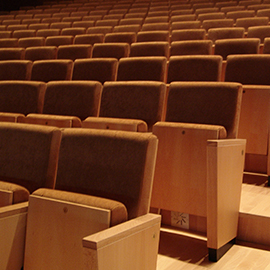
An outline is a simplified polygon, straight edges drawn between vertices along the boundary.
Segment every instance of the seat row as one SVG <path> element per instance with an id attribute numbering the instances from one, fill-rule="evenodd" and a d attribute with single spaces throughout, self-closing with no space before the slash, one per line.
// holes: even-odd
<path id="1" fill-rule="evenodd" d="M 153 132 L 154 136 L 148 133 L 144 134 L 151 142 L 147 143 L 139 133 L 119 131 L 95 131 L 91 129 L 62 129 L 61 133 L 57 128 L 53 128 L 15 123 L 0 124 L 1 150 L 6 149 L 17 157 L 15 161 L 20 164 L 15 170 L 2 166 L 5 171 L 2 183 L 3 187 L 10 179 L 14 185 L 18 178 L 14 174 L 18 171 L 19 182 L 26 173 L 19 173 L 19 171 L 33 167 L 21 165 L 37 161 L 36 150 L 40 155 L 39 166 L 48 166 L 50 173 L 44 168 L 43 172 L 50 180 L 44 183 L 53 185 L 52 177 L 56 179 L 54 188 L 38 189 L 37 183 L 30 185 L 31 179 L 22 182 L 28 183 L 34 192 L 30 196 L 29 204 L 20 204 L 12 208 L 23 209 L 24 216 L 28 210 L 25 255 L 25 269 L 50 269 L 55 260 L 47 260 L 44 265 L 44 258 L 57 258 L 60 269 L 74 269 L 74 265 L 84 265 L 83 254 L 89 263 L 91 258 L 89 252 L 104 252 L 104 247 L 108 247 L 111 253 L 115 247 L 110 241 L 123 241 L 131 231 L 129 230 L 119 235 L 119 226 L 113 232 L 118 231 L 118 237 L 101 241 L 97 240 L 99 244 L 92 246 L 95 241 L 95 236 L 84 238 L 84 247 L 91 249 L 82 253 L 81 239 L 92 232 L 85 232 L 83 224 L 91 222 L 85 217 L 91 215 L 87 210 L 79 215 L 83 220 L 75 218 L 72 213 L 82 210 L 81 205 L 92 205 L 103 208 L 105 203 L 79 194 L 87 194 L 116 200 L 126 207 L 129 220 L 148 212 L 152 195 L 151 203 L 152 207 L 187 212 L 209 218 L 208 243 L 211 260 L 219 260 L 220 254 L 219 249 L 236 236 L 238 215 L 232 215 L 221 209 L 218 216 L 213 209 L 213 205 L 227 205 L 228 201 L 222 194 L 226 189 L 213 189 L 213 183 L 225 183 L 231 187 L 230 208 L 238 214 L 243 169 L 245 140 L 236 139 L 241 106 L 242 85 L 237 83 L 198 83 L 189 83 L 171 83 L 169 92 L 166 118 L 166 122 L 159 122 L 154 125 Z M 189 203 L 183 205 L 173 194 L 168 197 L 168 191 L 160 193 L 164 182 L 158 181 L 164 172 L 162 165 L 168 164 L 167 159 L 172 160 L 167 172 L 174 170 L 174 176 L 178 177 L 183 168 L 190 173 L 198 169 L 199 177 L 191 177 L 191 181 L 185 181 L 198 188 L 190 190 L 188 186 L 182 189 L 181 184 L 174 188 L 178 190 L 185 190 L 185 198 Z M 140 83 L 145 90 L 147 106 L 161 106 L 149 96 L 151 89 L 147 88 L 154 84 L 165 92 L 166 87 L 164 83 L 150 82 L 146 83 L 135 82 L 132 89 L 130 82 L 107 83 L 111 91 L 106 107 L 107 113 L 111 110 L 109 104 L 113 97 L 120 103 L 124 103 L 123 99 L 115 97 L 115 91 L 122 88 L 122 93 L 127 92 L 131 102 L 136 97 L 138 101 L 137 108 L 144 107 L 138 91 Z M 142 234 L 149 236 L 138 241 L 140 234 L 132 235 L 144 248 L 135 248 L 140 254 L 146 252 L 148 266 L 139 269 L 155 269 L 157 249 L 158 243 L 147 237 L 154 234 L 158 242 L 159 218 L 147 215 L 134 223 L 152 220 L 154 226 L 148 226 L 149 234 L 143 230 Z M 127 218 L 122 216 L 123 206 L 118 204 L 117 213 L 112 212 L 115 205 L 106 207 L 113 213 L 109 222 L 124 222 Z M 192 158 L 190 147 L 183 147 L 195 143 L 194 154 L 201 153 L 202 159 Z M 206 140 L 210 140 L 208 155 L 211 166 L 206 167 Z M 221 236 L 213 229 L 225 223 L 223 217 L 227 221 Z M 114 255 L 111 263 L 116 263 L 116 269 L 126 269 L 126 263 L 123 268 Z M 22 235 L 24 236 L 26 220 L 19 220 Z M 135 199 L 143 205 L 144 210 L 140 211 L 134 202 Z M 217 179 L 213 169 L 222 172 L 222 179 Z M 129 242 L 123 244 L 124 249 L 135 243 L 130 239 L 125 239 Z M 167 180 L 168 187 L 175 182 L 171 175 Z M 137 179 L 148 191 L 136 186 Z M 179 170 L 175 170 L 175 166 L 183 163 L 184 167 Z M 135 270 L 138 263 L 145 263 L 144 255 L 142 260 L 136 261 Z M 29 145 L 33 151 L 22 151 Z M 50 150 L 47 154 L 41 155 L 45 148 Z M 177 143 L 167 144 L 178 137 Z M 194 98 L 197 100 L 196 105 L 189 101 Z M 127 106 L 136 110 L 130 101 Z M 151 251 L 151 262 L 149 259 L 148 246 Z M 131 143 L 125 140 L 131 134 Z M 38 132 L 39 138 L 33 135 L 33 131 Z M 153 193 L 148 194 L 152 188 L 151 181 L 153 181 Z M 206 170 L 211 177 L 206 180 Z M 64 256 L 63 254 L 63 242 L 66 247 Z M 57 158 L 57 147 L 61 148 Z M 230 162 L 223 162 L 224 157 L 228 161 L 228 155 Z M 207 204 L 211 206 L 206 214 Z M 156 169 L 153 168 L 157 156 Z M 74 226 L 81 228 L 75 232 Z M 160 143 L 157 150 L 157 137 Z M 147 246 L 148 239 L 153 243 Z M 47 159 L 43 164 L 41 157 Z M 82 230 L 84 235 L 76 234 Z M 72 262 L 68 262 L 71 253 Z M 33 147 L 37 142 L 40 147 Z M 36 245 L 36 240 L 43 245 Z M 27 133 L 21 130 L 26 127 Z M 196 191 L 196 202 L 193 198 Z M 51 162 L 47 162 L 48 154 Z M 166 197 L 167 205 L 163 204 Z M 167 154 L 162 154 L 166 148 Z M 222 152 L 225 156 L 216 154 Z M 172 162 L 176 156 L 177 162 Z M 73 226 L 67 226 L 72 221 Z M 132 231 L 137 231 L 132 225 Z M 40 229 L 35 233 L 35 227 Z M 132 256 L 138 256 L 137 251 Z M 39 143 L 40 136 L 43 141 Z M 139 226 L 138 231 L 143 227 Z"/>
<path id="2" fill-rule="evenodd" d="M 134 80 L 151 81 L 157 81 L 170 83 L 174 81 L 227 81 L 238 82 L 246 84 L 269 85 L 269 74 L 270 56 L 267 54 L 240 54 L 238 55 L 229 55 L 226 61 L 219 55 L 189 55 L 171 56 L 168 62 L 166 57 L 159 56 L 141 57 L 128 57 L 122 58 L 118 61 L 116 58 L 99 58 L 77 59 L 75 61 L 62 59 L 29 61 L 30 60 L 18 60 L 0 61 L 0 80 L 27 80 L 48 82 L 58 80 L 93 80 L 98 81 L 102 84 L 107 81 L 129 81 Z"/>

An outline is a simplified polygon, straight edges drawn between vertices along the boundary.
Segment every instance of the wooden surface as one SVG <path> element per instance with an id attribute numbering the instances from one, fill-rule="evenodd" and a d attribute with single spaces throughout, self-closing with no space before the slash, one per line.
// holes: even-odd
<path id="1" fill-rule="evenodd" d="M 22 203 L 18 204 L 4 207 L 1 207 L 0 212 L 0 270 L 21 270 L 23 263 L 24 249 L 26 228 L 27 208 L 28 203 Z"/>
<path id="2" fill-rule="evenodd" d="M 240 205 L 240 200 L 242 184 L 245 152 L 246 141 L 242 139 L 230 139 L 228 140 L 214 140 L 208 141 L 207 152 L 208 161 L 207 168 L 207 247 L 214 249 L 218 249 L 237 236 L 238 217 Z"/>
<path id="3" fill-rule="evenodd" d="M 42 270 L 55 269 L 56 264 L 58 270 L 66 270 L 83 269 L 83 252 L 82 239 L 86 236 L 109 227 L 110 221 L 110 211 L 108 210 L 51 199 L 31 195 L 29 201 L 29 209 L 27 225 L 27 230 L 25 254 L 25 261 L 24 270 Z"/>
<path id="4" fill-rule="evenodd" d="M 147 214 L 100 232 L 84 238 L 83 243 L 85 248 L 84 253 L 86 269 L 99 270 L 127 270 L 125 269 L 155 270 L 156 266 L 159 240 L 160 220 L 160 215 Z"/>
<path id="5" fill-rule="evenodd" d="M 206 191 L 206 175 L 207 165 L 206 161 L 207 139 L 219 139 L 219 128 L 214 126 L 200 125 L 177 123 L 172 123 L 160 122 L 153 127 L 153 133 L 158 137 L 159 141 L 156 167 L 152 195 L 151 207 L 180 212 L 187 213 L 199 216 L 206 216 Z"/>
<path id="6" fill-rule="evenodd" d="M 147 124 L 143 121 L 141 120 L 129 119 L 109 118 L 101 117 L 88 117 L 87 119 L 82 122 L 82 127 L 85 128 L 107 129 L 117 130 L 138 132 L 144 132 L 148 131 L 148 129 Z"/>

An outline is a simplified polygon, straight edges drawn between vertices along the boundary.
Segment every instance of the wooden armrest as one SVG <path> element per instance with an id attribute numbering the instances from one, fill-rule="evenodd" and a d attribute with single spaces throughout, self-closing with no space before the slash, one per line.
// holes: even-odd
<path id="1" fill-rule="evenodd" d="M 34 124 L 46 125 L 60 127 L 58 128 L 75 127 L 81 127 L 81 121 L 78 117 L 74 116 L 51 115 L 45 114 L 29 114 L 23 119 L 21 119 L 21 122 L 25 123 Z"/>
<path id="2" fill-rule="evenodd" d="M 128 131 L 143 132 L 147 132 L 148 130 L 147 124 L 142 120 L 132 119 L 111 118 L 103 117 L 87 117 L 82 123 L 82 127 L 85 128 L 106 129 L 119 130 Z"/>
<path id="3" fill-rule="evenodd" d="M 238 219 L 243 175 L 246 139 L 228 139 L 226 140 L 209 140 L 207 146 L 207 245 L 209 249 L 214 250 L 217 256 L 214 260 L 218 260 L 220 256 L 217 251 L 220 249 L 237 236 Z"/>
<path id="4" fill-rule="evenodd" d="M 0 247 L 1 253 L 0 257 L 1 265 L 1 269 L 22 269 L 23 263 L 24 251 L 26 228 L 27 213 L 28 207 L 28 202 L 24 202 L 0 208 Z"/>
<path id="5" fill-rule="evenodd" d="M 0 121 L 3 122 L 18 122 L 20 118 L 21 119 L 25 118 L 25 115 L 20 113 L 15 113 L 1 112 L 0 115 Z"/>
<path id="6" fill-rule="evenodd" d="M 159 215 L 147 214 L 134 219 L 89 236 L 83 238 L 85 269 L 106 270 L 104 269 L 118 270 L 131 269 L 152 270 L 156 269 L 157 255 L 158 253 L 159 237 L 161 217 Z"/>

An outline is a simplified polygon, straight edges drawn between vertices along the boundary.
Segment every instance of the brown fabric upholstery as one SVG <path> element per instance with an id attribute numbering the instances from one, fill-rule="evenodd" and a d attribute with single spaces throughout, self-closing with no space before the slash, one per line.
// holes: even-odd
<path id="1" fill-rule="evenodd" d="M 268 37 L 269 38 L 265 38 L 264 42 L 263 51 L 264 54 L 270 54 L 270 38 Z"/>
<path id="2" fill-rule="evenodd" d="M 110 26 L 114 27 L 114 26 L 118 25 L 119 21 L 120 20 L 114 19 L 100 19 L 102 20 L 97 20 L 95 25 L 98 26 Z"/>
<path id="3" fill-rule="evenodd" d="M 21 38 L 30 37 L 35 37 L 36 35 L 36 30 L 26 29 L 28 30 L 17 30 L 13 31 L 13 38 L 19 38 L 17 39 Z"/>
<path id="4" fill-rule="evenodd" d="M 122 42 L 126 43 L 131 44 L 135 42 L 136 42 L 136 33 L 128 32 L 123 32 L 121 33 L 108 33 L 105 35 L 104 42 L 107 43 L 117 42 L 116 43 Z"/>
<path id="5" fill-rule="evenodd" d="M 78 59 L 74 61 L 74 66 L 72 80 L 93 80 L 101 82 L 102 84 L 106 81 L 115 81 L 117 72 L 118 63 L 117 59 L 113 58 L 97 58 L 93 59 Z"/>
<path id="6" fill-rule="evenodd" d="M 226 17 L 234 20 L 235 22 L 238 18 L 242 18 L 255 17 L 255 13 L 256 14 L 254 10 L 244 10 L 240 11 L 231 11 L 227 12 Z"/>
<path id="7" fill-rule="evenodd" d="M 250 38 L 259 38 L 262 44 L 263 42 L 264 44 L 264 39 L 268 37 L 270 37 L 270 26 L 268 25 L 264 26 L 252 26 L 248 28 L 247 37 Z"/>
<path id="8" fill-rule="evenodd" d="M 48 36 L 45 41 L 45 45 L 48 46 L 57 46 L 57 47 L 61 45 L 66 45 L 73 44 L 74 37 L 71 35 L 65 35 L 60 36 Z"/>
<path id="9" fill-rule="evenodd" d="M 242 96 L 242 88 L 241 84 L 235 83 L 211 82 L 175 82 L 170 84 L 167 106 L 166 121 L 169 122 L 181 122 L 188 123 L 207 124 L 224 126 L 227 132 L 227 138 L 236 138 L 237 136 L 240 112 Z"/>
<path id="10" fill-rule="evenodd" d="M 130 47 L 130 57 L 143 56 L 163 56 L 167 58 L 169 58 L 170 47 L 169 46 L 169 42 L 157 41 L 153 42 L 139 42 L 133 43 Z"/>
<path id="11" fill-rule="evenodd" d="M 21 124 L 15 123 L 0 123 L 0 161 L 1 165 L 0 170 L 0 177 L 1 181 L 17 184 L 23 186 L 31 193 L 35 190 L 41 187 L 54 188 L 58 155 L 61 136 L 61 131 L 57 128 L 45 126 Z"/>
<path id="12" fill-rule="evenodd" d="M 260 43 L 260 39 L 256 38 L 241 38 L 239 39 L 227 39 L 217 40 L 215 44 L 215 53 L 216 55 L 220 55 L 222 56 L 225 61 L 227 57 L 227 56 L 233 54 L 257 54 L 259 53 Z"/>
<path id="13" fill-rule="evenodd" d="M 0 111 L 3 112 L 21 113 L 25 115 L 29 113 L 41 113 L 43 107 L 44 97 L 46 89 L 46 84 L 41 82 L 19 81 L 2 81 L 0 84 Z"/>
<path id="14" fill-rule="evenodd" d="M 110 226 L 114 226 L 123 222 L 127 221 L 128 215 L 126 207 L 120 202 L 103 198 L 81 194 L 71 192 L 63 191 L 48 189 L 41 188 L 34 192 L 33 195 L 38 196 L 55 199 L 58 200 L 62 200 L 78 204 L 90 206 L 110 210 L 111 214 Z M 1 187 L 1 181 L 0 183 L 0 189 Z"/>
<path id="15" fill-rule="evenodd" d="M 204 13 L 198 14 L 197 19 L 201 21 L 202 23 L 205 20 L 220 19 L 225 19 L 225 13 L 223 12 L 214 12 L 212 13 Z"/>
<path id="16" fill-rule="evenodd" d="M 71 78 L 73 66 L 73 61 L 71 60 L 67 60 L 57 59 L 55 60 L 42 60 L 34 61 L 33 64 L 31 78 L 32 81 L 41 81 L 46 82 L 58 80 L 70 80 Z"/>
<path id="17" fill-rule="evenodd" d="M 137 34 L 137 42 L 143 42 L 160 41 L 169 42 L 170 40 L 170 32 L 165 30 L 166 31 L 139 31 Z"/>
<path id="18" fill-rule="evenodd" d="M 84 27 L 73 27 L 71 28 L 63 28 L 61 32 L 61 35 L 68 35 L 77 36 L 75 35 L 85 34 L 86 32 L 86 28 Z"/>
<path id="19" fill-rule="evenodd" d="M 141 31 L 165 31 L 163 30 L 168 31 L 170 28 L 170 23 L 166 22 L 162 22 L 164 23 L 144 23 L 142 26 Z"/>
<path id="20" fill-rule="evenodd" d="M 262 55 L 258 54 L 256 55 L 234 55 L 228 56 L 225 74 L 225 81 L 232 82 L 238 82 L 243 84 L 247 84 L 270 85 L 270 55 Z"/>
<path id="21" fill-rule="evenodd" d="M 32 61 L 24 60 L 8 60 L 4 61 L 0 61 L 0 80 L 29 80 L 31 76 L 32 66 Z"/>
<path id="22" fill-rule="evenodd" d="M 60 31 L 62 30 L 59 29 L 39 29 L 38 31 L 37 29 L 36 36 L 39 37 L 43 37 L 47 38 L 49 36 L 58 36 L 60 35 Z"/>
<path id="23" fill-rule="evenodd" d="M 28 60 L 35 61 L 39 60 L 43 60 L 56 59 L 57 57 L 57 47 L 55 46 L 40 46 L 38 47 L 30 47 L 26 48 L 25 53 L 25 59 Z"/>
<path id="24" fill-rule="evenodd" d="M 232 27 L 234 26 L 234 20 L 232 19 L 215 19 L 211 20 L 206 20 L 202 22 L 202 28 L 206 30 L 207 31 L 212 28 L 230 27 Z"/>
<path id="25" fill-rule="evenodd" d="M 75 61 L 76 59 L 83 58 L 90 58 L 92 55 L 92 45 L 82 44 L 73 44 L 71 45 L 62 45 L 58 47 L 57 58 L 60 59 L 69 59 Z"/>
<path id="26" fill-rule="evenodd" d="M 1 38 L 0 41 L 0 48 L 14 47 L 18 47 L 18 39 L 16 38 Z"/>
<path id="27" fill-rule="evenodd" d="M 100 99 L 101 95 L 102 87 L 101 83 L 94 81 L 56 81 L 47 83 L 47 88 L 44 100 L 44 104 L 43 113 L 46 114 L 63 115 L 72 116 L 76 116 L 83 120 L 89 116 L 97 116 L 99 107 Z"/>
<path id="28" fill-rule="evenodd" d="M 56 189 L 81 193 L 105 198 L 120 201 L 126 206 L 128 213 L 128 218 L 131 219 L 142 214 L 146 214 L 149 210 L 151 190 L 155 160 L 157 143 L 156 137 L 149 133 L 138 133 L 118 131 L 87 129 L 71 129 L 63 129 L 60 150 L 56 185 Z"/>
<path id="29" fill-rule="evenodd" d="M 76 35 L 74 39 L 74 44 L 87 44 L 94 45 L 96 43 L 103 43 L 104 39 L 104 34 L 87 34 L 83 35 Z"/>
<path id="30" fill-rule="evenodd" d="M 133 57 L 123 58 L 119 60 L 117 79 L 119 81 L 143 80 L 150 81 L 158 81 L 165 82 L 166 73 L 167 69 L 167 61 L 166 57 L 152 56 L 154 57 L 148 56 L 150 57 Z"/>
<path id="31" fill-rule="evenodd" d="M 208 55 L 192 55 L 190 56 L 171 56 L 169 60 L 168 71 L 168 77 L 167 82 L 170 83 L 174 81 L 220 81 L 221 77 L 222 60 L 222 56 Z"/>
<path id="32" fill-rule="evenodd" d="M 124 57 L 128 57 L 130 52 L 130 45 L 127 43 L 106 43 L 100 44 L 102 43 L 96 43 L 98 44 L 94 44 L 93 49 L 92 57 L 95 58 L 115 58 L 119 60 L 120 58 Z"/>
<path id="33" fill-rule="evenodd" d="M 180 22 L 175 22 L 171 23 L 171 30 L 190 29 L 200 29 L 201 27 L 201 22 L 199 21 L 182 21 Z"/>
<path id="34" fill-rule="evenodd" d="M 174 30 L 172 31 L 171 42 L 177 41 L 190 40 L 204 40 L 206 36 L 206 30 L 204 29 L 187 29 L 183 30 Z"/>
<path id="35" fill-rule="evenodd" d="M 23 60 L 25 56 L 25 49 L 23 48 L 0 48 L 0 61 L 5 60 Z"/>
<path id="36" fill-rule="evenodd" d="M 243 38 L 245 33 L 245 29 L 242 27 L 225 27 L 223 28 L 212 28 L 208 30 L 208 39 L 212 40 L 214 42 L 219 39 L 226 39 L 239 38 Z"/>
<path id="37" fill-rule="evenodd" d="M 165 97 L 166 86 L 164 83 L 158 82 L 139 81 L 135 82 L 129 81 L 131 82 L 108 82 L 104 84 L 103 91 L 101 99 L 100 112 L 99 116 L 102 117 L 127 118 L 132 119 L 137 119 L 144 120 L 147 124 L 150 131 L 153 125 L 158 121 L 160 121 L 162 116 Z"/>
<path id="38" fill-rule="evenodd" d="M 176 41 L 171 43 L 171 47 L 170 54 L 171 56 L 180 55 L 208 55 L 212 54 L 212 50 L 213 42 L 210 40 L 191 40 L 187 41 Z"/>
<path id="39" fill-rule="evenodd" d="M 268 25 L 269 21 L 269 18 L 267 17 L 255 17 L 251 18 L 238 18 L 236 21 L 235 26 L 238 27 L 244 27 L 245 29 L 245 31 L 247 31 L 249 27 L 253 26 L 257 26 Z"/>
<path id="40" fill-rule="evenodd" d="M 91 27 L 87 28 L 86 33 L 87 34 L 104 34 L 104 35 L 113 31 L 113 27 L 111 26 L 94 26 L 96 27 Z"/>
<path id="41" fill-rule="evenodd" d="M 20 38 L 18 42 L 19 47 L 21 47 L 25 48 L 29 47 L 44 46 L 45 44 L 45 38 L 43 37 L 28 37 L 26 38 Z"/>
<path id="42" fill-rule="evenodd" d="M 20 203 L 23 202 L 28 201 L 29 197 L 29 191 L 25 188 L 22 186 L 16 184 L 5 182 L 4 182 L 0 180 L 0 189 L 7 191 L 11 191 L 13 194 L 13 199 L 12 204 Z"/>

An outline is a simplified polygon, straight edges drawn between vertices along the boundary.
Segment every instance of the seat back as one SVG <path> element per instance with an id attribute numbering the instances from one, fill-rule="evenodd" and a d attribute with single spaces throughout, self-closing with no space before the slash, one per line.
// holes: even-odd
<path id="1" fill-rule="evenodd" d="M 212 54 L 212 50 L 213 42 L 210 40 L 188 40 L 186 41 L 176 41 L 171 43 L 170 55 L 172 56 L 179 55 L 208 55 Z"/>
<path id="2" fill-rule="evenodd" d="M 226 39 L 239 38 L 243 38 L 245 34 L 245 29 L 242 27 L 225 27 L 223 28 L 212 28 L 208 30 L 208 39 L 212 40 L 214 42 L 219 39 Z"/>
<path id="3" fill-rule="evenodd" d="M 154 124 L 162 119 L 165 97 L 166 87 L 164 83 L 158 82 L 138 82 L 131 81 L 127 82 L 108 82 L 104 84 L 104 86 L 101 101 L 99 117 L 108 117 L 133 119 L 137 119 L 142 120 L 146 122 L 148 126 L 148 130 L 151 131 Z"/>
<path id="4" fill-rule="evenodd" d="M 24 60 L 5 60 L 7 61 L 2 60 L 4 61 L 0 61 L 0 80 L 29 80 L 31 76 L 32 66 L 33 65 L 32 61 Z"/>
<path id="5" fill-rule="evenodd" d="M 262 55 L 258 54 L 256 55 L 232 55 L 227 57 L 227 63 L 225 73 L 225 81 L 230 82 L 238 82 L 243 84 L 260 85 L 270 85 L 270 79 L 269 75 L 270 69 L 270 55 Z"/>
<path id="6" fill-rule="evenodd" d="M 156 41 L 154 42 L 137 42 L 131 45 L 130 48 L 130 57 L 143 56 L 163 56 L 167 58 L 169 58 L 169 43 L 160 41 L 161 42 Z"/>
<path id="7" fill-rule="evenodd" d="M 268 25 L 264 26 L 254 26 L 248 27 L 247 36 L 249 38 L 259 38 L 262 44 L 264 43 L 264 39 L 270 36 L 270 26 Z"/>
<path id="8" fill-rule="evenodd" d="M 72 44 L 70 45 L 61 45 L 58 47 L 57 56 L 58 59 L 69 59 L 75 61 L 76 59 L 83 58 L 90 58 L 92 55 L 92 45 L 82 44 Z"/>
<path id="9" fill-rule="evenodd" d="M 269 23 L 269 18 L 267 17 L 253 17 L 251 18 L 240 18 L 236 19 L 235 26 L 238 27 L 244 27 L 246 32 L 247 32 L 249 27 L 254 26 L 259 26 L 268 25 Z"/>
<path id="10" fill-rule="evenodd" d="M 25 56 L 25 49 L 23 48 L 0 48 L 0 61 L 5 60 L 24 60 Z"/>
<path id="11" fill-rule="evenodd" d="M 38 47 L 30 47 L 26 48 L 25 53 L 25 59 L 28 60 L 32 61 L 43 60 L 56 59 L 57 57 L 57 47 L 55 46 L 42 46 Z"/>
<path id="12" fill-rule="evenodd" d="M 97 116 L 99 108 L 102 86 L 100 82 L 94 81 L 89 82 L 81 81 L 56 81 L 54 82 L 48 82 L 45 96 L 44 101 L 43 114 L 63 115 L 70 116 L 76 116 L 83 120 L 89 116 Z"/>
<path id="13" fill-rule="evenodd" d="M 239 87 L 239 84 L 222 83 L 212 82 L 195 82 L 191 83 L 185 82 L 173 82 L 170 86 L 167 104 L 166 121 L 169 122 L 174 122 L 193 123 L 202 124 L 219 125 L 225 127 L 227 134 L 227 138 L 236 138 L 237 136 L 240 112 L 240 107 L 242 94 Z"/>
<path id="14" fill-rule="evenodd" d="M 58 80 L 70 80 L 72 75 L 73 64 L 73 60 L 68 60 L 57 59 L 53 60 L 42 60 L 34 61 L 32 70 L 31 79 L 33 81 L 41 81 L 46 82 Z"/>
<path id="15" fill-rule="evenodd" d="M 123 58 L 119 60 L 119 64 L 118 68 L 117 79 L 119 81 L 132 81 L 136 80 L 157 81 L 165 82 L 166 77 L 167 65 L 167 61 L 166 57 L 154 56 L 150 57 L 133 57 Z"/>
<path id="16" fill-rule="evenodd" d="M 45 38 L 43 37 L 30 37 L 26 38 L 20 38 L 18 42 L 19 47 L 27 48 L 27 47 L 44 46 L 45 44 Z"/>
<path id="17" fill-rule="evenodd" d="M 41 82 L 19 81 L 2 81 L 0 84 L 0 112 L 20 113 L 26 115 L 30 113 L 41 113 L 43 108 L 44 97 L 46 89 L 46 84 Z"/>
<path id="18" fill-rule="evenodd" d="M 104 34 L 86 34 L 82 35 L 76 35 L 74 39 L 74 44 L 87 44 L 94 45 L 96 43 L 103 43 L 104 39 Z"/>
<path id="19" fill-rule="evenodd" d="M 42 187 L 53 188 L 55 184 L 57 164 L 61 137 L 61 132 L 58 128 L 43 126 L 12 123 L 0 123 L 0 142 L 1 146 L 0 159 L 2 165 L 0 171 L 0 181 L 16 184 L 24 187 L 31 193 L 35 190 Z M 14 200 L 22 201 L 15 197 Z"/>
<path id="20" fill-rule="evenodd" d="M 90 59 L 76 59 L 74 62 L 74 67 L 73 71 L 72 80 L 93 80 L 101 82 L 102 84 L 106 81 L 115 81 L 116 79 L 118 64 L 118 62 L 116 58 L 92 58 Z"/>
<path id="21" fill-rule="evenodd" d="M 185 30 L 173 30 L 172 33 L 171 38 L 171 42 L 177 41 L 190 40 L 204 40 L 206 36 L 206 30 L 204 29 L 187 29 Z"/>
<path id="22" fill-rule="evenodd" d="M 104 42 L 107 43 L 119 43 L 121 42 L 131 44 L 135 42 L 136 42 L 136 33 L 130 32 L 122 32 L 118 33 L 108 33 L 105 35 Z"/>
<path id="23" fill-rule="evenodd" d="M 169 60 L 168 69 L 168 77 L 167 82 L 170 83 L 174 81 L 221 81 L 222 61 L 222 57 L 213 55 L 192 55 L 190 56 L 171 56 Z M 196 72 L 193 71 L 196 70 Z"/>
<path id="24" fill-rule="evenodd" d="M 95 58 L 115 58 L 119 60 L 120 58 L 124 57 L 128 57 L 130 52 L 130 45 L 127 43 L 102 43 L 104 44 L 99 43 L 98 44 L 94 44 L 93 48 L 93 52 L 92 57 Z"/>
<path id="25" fill-rule="evenodd" d="M 224 60 L 226 60 L 228 55 L 235 54 L 257 54 L 259 53 L 260 45 L 260 39 L 258 38 L 241 38 L 239 39 L 227 39 L 217 40 L 215 44 L 215 53 L 216 55 L 220 55 L 222 56 Z"/>
<path id="26" fill-rule="evenodd" d="M 170 40 L 170 32 L 167 30 L 163 30 L 165 31 L 139 31 L 137 34 L 137 42 L 149 42 L 160 41 L 169 42 Z"/>

